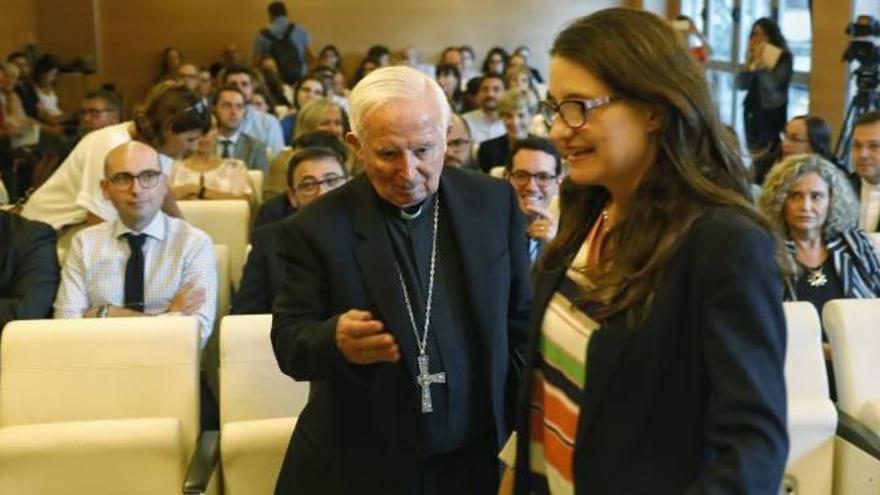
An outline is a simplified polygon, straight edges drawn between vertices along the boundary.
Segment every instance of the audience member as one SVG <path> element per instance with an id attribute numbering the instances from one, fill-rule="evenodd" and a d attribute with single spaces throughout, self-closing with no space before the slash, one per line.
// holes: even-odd
<path id="1" fill-rule="evenodd" d="M 508 53 L 502 48 L 497 46 L 490 49 L 485 58 L 481 68 L 482 74 L 485 76 L 491 74 L 498 74 L 503 75 L 506 69 L 509 57 Z"/>
<path id="2" fill-rule="evenodd" d="M 526 93 L 519 90 L 506 90 L 498 100 L 497 109 L 507 133 L 498 137 L 484 141 L 479 145 L 477 159 L 480 167 L 485 173 L 489 173 L 493 167 L 504 166 L 509 163 L 511 150 L 515 142 L 528 137 L 533 115 L 532 107 Z"/>
<path id="3" fill-rule="evenodd" d="M 277 63 L 272 57 L 266 57 L 260 63 L 259 70 L 266 89 L 269 95 L 274 102 L 274 106 L 268 111 L 278 116 L 282 116 L 286 114 L 292 105 L 294 97 L 294 91 L 292 87 L 283 81 L 280 75 Z M 283 113 L 279 112 L 283 107 Z"/>
<path id="4" fill-rule="evenodd" d="M 118 211 L 103 193 L 100 187 L 105 157 L 110 150 L 131 140 L 147 143 L 158 151 L 161 168 L 166 173 L 170 171 L 173 158 L 182 156 L 196 147 L 198 139 L 210 128 L 210 111 L 197 94 L 178 84 L 160 84 L 152 90 L 144 103 L 136 108 L 133 121 L 106 127 L 88 134 L 78 144 L 50 178 L 32 194 L 22 210 L 22 215 L 29 219 L 43 221 L 57 230 L 68 227 L 67 232 L 60 235 L 59 244 L 66 245 L 75 230 L 69 227 L 115 220 Z M 171 195 L 167 195 L 163 210 L 170 215 L 179 217 L 180 213 Z"/>
<path id="5" fill-rule="evenodd" d="M 373 45 L 367 50 L 366 58 L 375 60 L 378 63 L 379 67 L 386 67 L 390 65 L 391 59 L 391 51 L 387 46 L 381 45 Z"/>
<path id="6" fill-rule="evenodd" d="M 516 192 L 519 206 L 527 220 L 526 235 L 529 240 L 528 251 L 532 263 L 534 264 L 547 245 L 555 238 L 558 226 L 558 217 L 551 210 L 551 202 L 559 193 L 559 188 L 562 181 L 562 163 L 560 155 L 551 141 L 543 138 L 531 137 L 517 141 L 513 146 L 507 168 L 507 177 Z"/>
<path id="7" fill-rule="evenodd" d="M 478 77 L 479 73 L 476 68 L 476 56 L 473 48 L 468 45 L 463 45 L 457 48 L 461 55 L 460 69 L 462 77 L 462 89 L 464 89 L 466 82 L 473 78 Z"/>
<path id="8" fill-rule="evenodd" d="M 281 289 L 283 271 L 279 257 L 279 250 L 283 237 L 282 233 L 284 228 L 281 222 L 275 221 L 255 228 L 251 237 L 251 249 L 245 265 L 239 289 L 233 298 L 231 310 L 231 314 L 258 314 L 271 312 L 274 299 Z M 313 147 L 300 150 L 291 158 L 287 173 L 288 191 L 285 198 L 294 210 L 302 208 L 324 194 L 344 184 L 348 180 L 340 156 L 329 148 Z"/>
<path id="9" fill-rule="evenodd" d="M 59 125 L 64 118 L 64 114 L 59 105 L 58 97 L 54 87 L 58 77 L 59 71 L 59 64 L 57 58 L 48 54 L 46 54 L 38 58 L 34 66 L 33 75 L 32 79 L 37 97 L 37 113 L 39 120 L 52 126 Z"/>
<path id="10" fill-rule="evenodd" d="M 244 63 L 239 49 L 237 45 L 233 43 L 229 43 L 224 46 L 222 53 L 222 59 L 221 66 L 225 66 L 240 65 Z"/>
<path id="11" fill-rule="evenodd" d="M 266 92 L 261 88 L 257 86 L 252 93 L 249 106 L 258 111 L 269 115 L 274 116 L 272 109 L 274 102 Z"/>
<path id="12" fill-rule="evenodd" d="M 788 92 L 793 72 L 793 57 L 778 25 L 770 18 L 760 18 L 754 22 L 751 29 L 745 67 L 736 76 L 737 89 L 748 90 L 743 104 L 746 141 L 747 145 L 752 152 L 760 152 L 772 147 L 777 140 L 780 132 L 784 129 L 787 119 Z"/>
<path id="13" fill-rule="evenodd" d="M 773 167 L 766 178 L 759 205 L 779 235 L 785 239 L 788 258 L 793 274 L 786 278 L 785 293 L 786 300 L 801 300 L 811 302 L 820 314 L 827 300 L 843 298 L 880 298 L 880 264 L 872 243 L 857 226 L 858 216 L 858 203 L 845 174 L 829 161 L 815 154 L 791 155 Z"/>
<path id="14" fill-rule="evenodd" d="M 203 347 L 213 328 L 217 290 L 217 281 L 213 246 L 207 234 L 193 227 L 183 220 L 170 217 L 159 211 L 167 191 L 157 152 L 148 145 L 138 142 L 128 142 L 115 147 L 107 154 L 101 186 L 102 193 L 118 212 L 117 219 L 81 230 L 74 238 L 63 267 L 60 287 L 55 302 L 55 318 L 104 317 L 174 314 L 197 315 Z"/>
<path id="15" fill-rule="evenodd" d="M 334 45 L 330 44 L 323 47 L 319 53 L 318 60 L 318 65 L 328 66 L 338 72 L 342 70 L 342 58 L 338 48 Z"/>
<path id="16" fill-rule="evenodd" d="M 198 82 L 196 90 L 203 98 L 210 98 L 213 93 L 213 77 L 210 69 L 200 68 L 198 75 Z"/>
<path id="17" fill-rule="evenodd" d="M 444 162 L 444 165 L 454 167 L 472 170 L 476 170 L 479 168 L 473 163 L 472 156 L 472 142 L 470 130 L 466 121 L 459 115 L 453 113 L 451 117 L 450 128 L 447 138 L 447 144 Z"/>
<path id="18" fill-rule="evenodd" d="M 514 64 L 513 57 L 515 56 L 521 58 L 523 66 L 527 67 L 531 73 L 533 81 L 537 84 L 544 84 L 544 79 L 538 70 L 531 66 L 531 51 L 528 47 L 523 45 L 516 48 L 512 56 L 508 61 L 508 66 L 513 65 Z"/>
<path id="19" fill-rule="evenodd" d="M 856 173 L 851 175 L 850 179 L 857 195 L 860 199 L 859 227 L 866 232 L 880 232 L 880 112 L 872 111 L 862 115 L 853 123 L 852 138 L 852 161 Z"/>
<path id="20" fill-rule="evenodd" d="M 505 134 L 505 125 L 498 112 L 498 98 L 504 91 L 504 79 L 500 74 L 490 73 L 483 76 L 480 82 L 478 95 L 479 103 L 479 108 L 463 115 L 468 122 L 474 142 L 478 144 Z"/>
<path id="21" fill-rule="evenodd" d="M 461 73 L 463 66 L 462 53 L 458 47 L 448 46 L 441 53 L 438 64 L 452 65 L 458 68 Z"/>
<path id="22" fill-rule="evenodd" d="M 247 173 L 247 165 L 240 159 L 229 157 L 221 157 L 218 153 L 218 131 L 215 124 L 206 134 L 199 139 L 195 151 L 184 159 L 175 161 L 168 179 L 168 184 L 174 197 L 178 200 L 209 199 L 240 199 L 251 201 L 253 192 Z"/>
<path id="23" fill-rule="evenodd" d="M 163 49 L 161 56 L 161 60 L 160 71 L 156 80 L 156 82 L 160 82 L 168 80 L 177 80 L 177 71 L 179 67 L 183 62 L 183 56 L 180 50 L 172 46 L 170 46 Z"/>
<path id="24" fill-rule="evenodd" d="M 289 187 L 286 173 L 289 165 L 290 158 L 299 150 L 312 147 L 324 147 L 332 149 L 341 157 L 346 157 L 350 155 L 348 147 L 335 133 L 326 131 L 317 131 L 310 133 L 304 134 L 294 141 L 292 148 L 287 148 L 270 162 L 269 174 L 265 177 L 263 194 L 264 200 L 263 204 L 257 215 L 255 226 L 286 217 L 294 209 L 286 197 Z"/>
<path id="25" fill-rule="evenodd" d="M 304 75 L 308 72 L 308 66 L 315 58 L 311 45 L 311 36 L 305 27 L 289 20 L 286 5 L 282 2 L 276 1 L 269 4 L 268 11 L 270 22 L 268 26 L 260 31 L 255 39 L 253 51 L 253 64 L 257 66 L 262 58 L 273 57 L 277 62 L 282 79 L 289 84 L 294 84 Z M 280 48 L 285 43 L 291 44 L 296 54 Z"/>
<path id="26" fill-rule="evenodd" d="M 327 131 L 333 133 L 338 139 L 343 140 L 345 136 L 350 130 L 348 116 L 344 109 L 338 104 L 326 98 L 322 98 L 310 102 L 303 107 L 298 116 L 294 137 L 294 142 L 301 136 L 317 131 Z"/>
<path id="27" fill-rule="evenodd" d="M 52 305 L 59 283 L 59 269 L 56 251 L 56 236 L 54 230 L 42 223 L 30 221 L 20 216 L 0 210 L 0 335 L 4 326 L 11 321 L 27 319 L 43 319 L 51 316 Z"/>
<path id="28" fill-rule="evenodd" d="M 369 57 L 365 57 L 361 62 L 356 70 L 352 84 L 354 86 L 362 79 L 371 72 L 381 67 L 381 63 L 377 60 L 373 58 Z"/>
<path id="29" fill-rule="evenodd" d="M 267 146 L 270 159 L 283 149 L 284 143 L 280 121 L 273 115 L 256 109 L 249 103 L 255 91 L 253 74 L 250 69 L 240 66 L 231 66 L 226 68 L 224 76 L 224 84 L 230 84 L 235 86 L 244 94 L 247 104 L 242 125 L 241 131 L 262 142 Z"/>
<path id="30" fill-rule="evenodd" d="M 290 111 L 281 121 L 282 130 L 286 146 L 290 145 L 294 139 L 294 135 L 298 114 L 303 107 L 310 102 L 327 96 L 327 89 L 323 84 L 321 80 L 311 75 L 307 75 L 296 84 L 294 95 L 293 106 Z"/>
<path id="31" fill-rule="evenodd" d="M 535 302 L 529 328 L 529 347 L 517 412 L 517 444 L 505 449 L 502 456 L 511 467 L 515 493 L 697 493 L 777 493 L 782 481 L 788 450 L 784 365 L 786 336 L 780 270 L 774 255 L 776 247 L 769 225 L 748 200 L 748 186 L 740 156 L 732 150 L 701 71 L 677 42 L 670 24 L 648 11 L 613 7 L 573 21 L 558 34 L 551 49 L 549 96 L 544 108 L 551 124 L 550 136 L 570 165 L 569 179 L 579 187 L 564 193 L 559 233 L 538 262 Z"/>
<path id="32" fill-rule="evenodd" d="M 766 175 L 774 164 L 792 155 L 814 153 L 835 164 L 835 159 L 833 155 L 831 142 L 832 138 L 830 127 L 826 121 L 820 117 L 809 115 L 801 115 L 794 118 L 787 123 L 784 130 L 779 137 L 779 145 L 776 149 L 758 156 L 754 159 L 752 165 L 755 175 L 754 179 L 757 184 L 762 184 Z"/>
<path id="33" fill-rule="evenodd" d="M 19 97 L 25 112 L 30 118 L 38 118 L 37 108 L 38 98 L 31 76 L 32 71 L 30 62 L 27 56 L 21 52 L 13 52 L 8 56 L 6 61 L 15 65 L 18 69 L 19 76 L 14 90 Z"/>
<path id="34" fill-rule="evenodd" d="M 268 163 L 267 150 L 265 144 L 241 131 L 243 121 L 246 108 L 245 95 L 234 85 L 223 85 L 216 91 L 213 104 L 213 113 L 217 120 L 217 129 L 219 133 L 217 144 L 218 148 L 216 154 L 222 158 L 233 158 L 243 161 L 248 169 L 261 170 L 266 173 L 268 172 Z"/>
<path id="35" fill-rule="evenodd" d="M 199 70 L 197 66 L 191 63 L 186 62 L 179 65 L 176 71 L 176 75 L 175 80 L 185 86 L 190 90 L 197 91 L 199 86 Z"/>
<path id="36" fill-rule="evenodd" d="M 463 100 L 463 94 L 461 82 L 461 75 L 457 66 L 450 64 L 438 64 L 434 71 L 436 79 L 446 95 L 453 112 L 457 113 L 461 111 Z"/>
<path id="37" fill-rule="evenodd" d="M 67 143 L 67 149 L 61 161 L 66 158 L 79 141 L 87 134 L 93 131 L 118 124 L 122 121 L 122 103 L 118 96 L 113 92 L 103 89 L 89 90 L 83 97 L 77 114 L 78 120 L 77 130 Z"/>
<path id="38" fill-rule="evenodd" d="M 477 76 L 468 80 L 465 86 L 464 101 L 462 105 L 462 109 L 460 113 L 464 114 L 479 109 L 480 107 L 479 101 L 481 84 L 483 79 L 482 76 Z"/>

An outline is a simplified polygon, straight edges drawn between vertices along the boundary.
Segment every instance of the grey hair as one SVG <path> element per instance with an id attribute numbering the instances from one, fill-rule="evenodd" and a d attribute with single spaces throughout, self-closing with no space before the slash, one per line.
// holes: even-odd
<path id="1" fill-rule="evenodd" d="M 441 130 L 444 135 L 450 123 L 451 111 L 444 92 L 435 80 L 415 69 L 405 66 L 392 66 L 374 70 L 361 80 L 353 89 L 349 98 L 350 117 L 354 134 L 360 139 L 364 139 L 366 118 L 372 110 L 392 101 L 396 100 L 413 101 L 433 100 L 440 114 L 440 120 Z"/>
<path id="2" fill-rule="evenodd" d="M 785 238 L 789 237 L 784 211 L 784 204 L 791 188 L 798 179 L 809 173 L 817 173 L 829 186 L 829 205 L 827 217 L 822 229 L 823 239 L 830 240 L 842 233 L 856 227 L 859 215 L 859 205 L 848 179 L 834 164 L 816 154 L 800 154 L 791 156 L 773 166 L 765 179 L 762 193 L 757 204 L 775 230 Z"/>
<path id="3" fill-rule="evenodd" d="M 502 93 L 498 100 L 497 107 L 499 114 L 512 114 L 521 108 L 527 110 L 531 114 L 535 113 L 534 109 L 537 105 L 537 102 L 532 102 L 525 91 L 516 89 L 510 89 Z"/>

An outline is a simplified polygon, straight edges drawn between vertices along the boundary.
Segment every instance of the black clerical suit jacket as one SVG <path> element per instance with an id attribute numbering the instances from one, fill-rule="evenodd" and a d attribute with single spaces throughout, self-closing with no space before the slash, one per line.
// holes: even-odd
<path id="1" fill-rule="evenodd" d="M 281 370 L 297 380 L 311 380 L 311 398 L 299 418 L 279 476 L 276 493 L 333 494 L 405 494 L 418 472 L 420 457 L 420 393 L 415 381 L 417 352 L 394 264 L 393 250 L 375 194 L 365 174 L 314 202 L 286 221 L 281 241 L 285 283 L 275 302 L 272 342 Z M 440 182 L 441 216 L 445 215 L 459 253 L 465 286 L 453 289 L 468 292 L 477 328 L 468 330 L 480 340 L 472 346 L 488 375 L 489 390 L 479 392 L 489 397 L 494 446 L 499 449 L 509 434 L 516 384 L 511 350 L 524 350 L 524 328 L 531 299 L 523 218 L 511 187 L 501 180 L 446 167 Z M 402 358 L 398 363 L 361 366 L 348 363 L 336 346 L 335 333 L 338 315 L 350 309 L 369 310 L 392 333 L 399 344 Z"/>
<path id="2" fill-rule="evenodd" d="M 56 249 L 56 234 L 51 227 L 41 222 L 32 221 L 0 210 L 0 333 L 4 325 L 12 320 L 45 318 L 50 316 L 60 277 Z"/>
<path id="3" fill-rule="evenodd" d="M 707 208 L 690 228 L 663 273 L 651 308 L 643 321 L 630 321 L 621 313 L 608 318 L 591 336 L 586 357 L 586 378 L 581 397 L 573 460 L 575 493 L 595 495 L 777 494 L 788 453 L 785 386 L 783 372 L 786 335 L 782 303 L 782 281 L 771 236 L 733 208 Z M 528 326 L 527 366 L 518 400 L 516 494 L 527 494 L 530 380 L 538 359 L 537 349 L 544 312 L 568 267 L 548 269 L 537 278 L 532 314 Z M 598 187 L 570 196 L 573 201 L 589 201 L 593 208 L 587 218 L 565 217 L 560 220 L 592 225 L 608 196 Z M 566 256 L 574 256 L 578 242 Z"/>

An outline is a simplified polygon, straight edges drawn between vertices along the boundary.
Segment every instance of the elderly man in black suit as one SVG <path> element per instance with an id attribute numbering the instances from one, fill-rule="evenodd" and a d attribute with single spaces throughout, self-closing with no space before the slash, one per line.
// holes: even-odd
<path id="1" fill-rule="evenodd" d="M 531 299 L 523 218 L 511 188 L 502 181 L 443 166 L 450 112 L 441 88 L 428 77 L 409 67 L 389 67 L 372 72 L 355 87 L 350 98 L 354 131 L 347 136 L 367 172 L 316 201 L 284 223 L 281 259 L 285 268 L 285 287 L 275 300 L 272 342 L 281 370 L 296 379 L 312 381 L 311 396 L 298 421 L 278 479 L 276 493 L 397 494 L 493 493 L 497 490 L 498 464 L 495 456 L 509 430 L 524 328 Z"/>
<path id="2" fill-rule="evenodd" d="M 48 225 L 5 212 L 0 210 L 0 331 L 10 321 L 22 319 L 38 319 L 50 316 L 59 282 L 59 266 L 56 253 L 56 235 L 54 230 Z"/>

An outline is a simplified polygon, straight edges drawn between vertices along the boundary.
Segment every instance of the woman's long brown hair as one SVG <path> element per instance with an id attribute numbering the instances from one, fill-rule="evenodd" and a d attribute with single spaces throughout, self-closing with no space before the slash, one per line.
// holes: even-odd
<path id="1" fill-rule="evenodd" d="M 600 319 L 624 311 L 639 318 L 645 316 L 664 268 L 674 255 L 689 228 L 707 206 L 718 205 L 734 207 L 768 230 L 767 223 L 751 203 L 746 171 L 739 154 L 718 117 L 701 69 L 677 41 L 672 28 L 663 20 L 651 13 L 622 8 L 612 8 L 575 20 L 557 36 L 550 54 L 582 66 L 627 101 L 645 104 L 661 110 L 664 116 L 662 127 L 655 137 L 658 147 L 657 159 L 642 178 L 623 215 L 608 233 L 602 249 L 599 263 L 582 269 L 594 288 L 585 288 L 585 299 L 605 302 L 595 316 Z M 590 193 L 574 193 L 575 201 L 565 202 L 564 222 L 542 261 L 543 269 L 565 266 L 585 236 L 591 204 Z"/>

